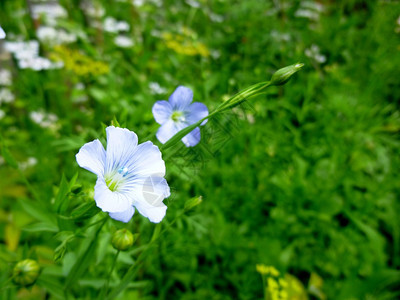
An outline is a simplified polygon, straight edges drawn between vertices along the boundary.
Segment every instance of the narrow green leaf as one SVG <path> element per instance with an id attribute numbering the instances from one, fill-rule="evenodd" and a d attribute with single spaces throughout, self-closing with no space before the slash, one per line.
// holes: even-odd
<path id="1" fill-rule="evenodd" d="M 90 264 L 91 260 L 94 256 L 97 245 L 97 238 L 100 232 L 108 217 L 105 217 L 102 221 L 97 229 L 92 234 L 92 235 L 85 240 L 86 244 L 86 247 L 83 252 L 80 256 L 76 261 L 68 275 L 65 284 L 64 289 L 66 290 L 74 283 L 80 278 Z"/>
<path id="2" fill-rule="evenodd" d="M 69 185 L 64 174 L 62 174 L 62 176 L 61 181 L 59 186 L 59 190 L 55 199 L 55 204 L 54 202 L 55 208 L 55 210 L 60 213 L 60 212 L 64 212 L 66 208 L 66 205 L 63 205 L 64 200 L 68 197 L 66 197 L 70 189 L 69 190 Z"/>
<path id="3" fill-rule="evenodd" d="M 60 285 L 56 280 L 55 281 L 53 276 L 45 275 L 41 275 L 37 281 L 37 285 L 38 285 L 44 288 L 53 296 L 58 299 L 66 299 L 64 294 L 62 285 Z"/>
<path id="4" fill-rule="evenodd" d="M 2 142 L 1 149 L 1 153 L 5 161 L 12 167 L 16 169 L 18 168 L 18 164 L 17 162 L 12 155 L 6 146 Z"/>
<path id="5" fill-rule="evenodd" d="M 23 231 L 32 232 L 40 232 L 44 231 L 51 232 L 58 232 L 58 226 L 55 225 L 50 223 L 43 222 L 39 222 L 37 223 L 31 224 L 28 226 L 22 228 Z"/>
<path id="6" fill-rule="evenodd" d="M 30 215 L 39 221 L 41 221 L 52 225 L 57 228 L 57 224 L 55 216 L 51 212 L 44 210 L 43 206 L 39 205 L 37 205 L 37 202 L 22 199 L 18 199 L 18 202 L 25 211 Z"/>
<path id="7" fill-rule="evenodd" d="M 100 209 L 96 206 L 95 201 L 90 201 L 82 204 L 72 211 L 71 216 L 71 217 L 75 219 L 82 218 L 90 218 L 100 212 Z"/>

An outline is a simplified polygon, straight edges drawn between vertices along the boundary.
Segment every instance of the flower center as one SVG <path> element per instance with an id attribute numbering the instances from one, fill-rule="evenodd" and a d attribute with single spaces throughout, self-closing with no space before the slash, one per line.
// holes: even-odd
<path id="1" fill-rule="evenodd" d="M 115 171 L 109 174 L 106 174 L 104 179 L 105 179 L 106 184 L 109 189 L 114 192 L 118 190 L 125 181 L 125 178 L 129 171 L 127 167 L 122 167 Z"/>
<path id="2" fill-rule="evenodd" d="M 186 119 L 183 112 L 181 111 L 174 111 L 171 116 L 171 117 L 174 122 L 182 122 L 186 121 Z"/>

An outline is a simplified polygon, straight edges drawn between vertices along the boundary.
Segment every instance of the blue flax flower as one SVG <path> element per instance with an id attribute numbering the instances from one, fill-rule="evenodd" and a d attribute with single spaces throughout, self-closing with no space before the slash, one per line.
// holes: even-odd
<path id="1" fill-rule="evenodd" d="M 208 115 L 208 109 L 203 103 L 197 102 L 192 103 L 193 93 L 189 88 L 180 85 L 169 98 L 169 101 L 157 101 L 152 108 L 153 115 L 157 123 L 161 125 L 156 135 L 159 141 L 164 144 L 179 131 L 188 126 L 195 123 Z M 200 140 L 200 128 L 198 127 L 182 138 L 183 143 L 188 147 L 196 146 Z M 206 120 L 200 125 L 203 125 L 208 121 Z"/>
<path id="2" fill-rule="evenodd" d="M 0 25 L 0 39 L 4 39 L 6 36 L 6 34 Z"/>
<path id="3" fill-rule="evenodd" d="M 97 181 L 95 187 L 95 197 L 96 205 L 104 211 L 109 213 L 110 217 L 118 221 L 127 222 L 132 218 L 135 208 L 152 222 L 157 223 L 165 217 L 167 206 L 161 201 L 170 196 L 170 190 L 167 182 L 164 178 L 165 174 L 165 164 L 162 159 L 160 150 L 150 141 L 138 145 L 138 139 L 135 133 L 127 129 L 110 126 L 106 128 L 107 138 L 107 152 L 98 139 L 83 145 L 76 156 L 77 163 L 83 168 L 97 175 Z"/>

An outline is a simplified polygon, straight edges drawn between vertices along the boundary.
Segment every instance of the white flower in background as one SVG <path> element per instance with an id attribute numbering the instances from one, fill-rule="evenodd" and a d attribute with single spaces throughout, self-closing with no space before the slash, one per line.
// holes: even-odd
<path id="1" fill-rule="evenodd" d="M 0 109 L 0 120 L 4 118 L 5 116 L 5 112 L 4 111 Z M 2 157 L 0 157 L 0 166 L 2 163 Z"/>
<path id="2" fill-rule="evenodd" d="M 130 38 L 126 36 L 118 35 L 120 36 L 115 37 L 114 42 L 116 46 L 123 48 L 128 48 L 133 46 L 134 44 L 133 40 Z"/>
<path id="3" fill-rule="evenodd" d="M 321 64 L 326 62 L 326 56 L 320 53 L 320 50 L 318 46 L 314 44 L 311 47 L 306 49 L 305 51 L 305 55 L 310 58 Z"/>
<path id="4" fill-rule="evenodd" d="M 150 35 L 154 37 L 161 38 L 163 34 L 162 32 L 156 29 L 152 29 L 150 33 Z"/>
<path id="5" fill-rule="evenodd" d="M 324 11 L 324 6 L 316 1 L 303 1 L 302 3 L 301 1 L 300 7 L 305 8 L 303 9 L 308 9 L 321 13 Z"/>
<path id="6" fill-rule="evenodd" d="M 124 21 L 118 21 L 115 19 L 111 17 L 107 17 L 104 21 L 103 25 L 105 31 L 113 33 L 117 33 L 123 31 L 129 31 L 130 27 L 128 23 Z"/>
<path id="7" fill-rule="evenodd" d="M 38 41 L 34 40 L 30 40 L 32 41 L 28 41 L 24 42 L 25 41 L 7 42 L 5 44 L 5 49 L 10 52 L 13 53 L 17 60 L 34 58 L 38 56 L 39 52 L 39 45 Z"/>
<path id="8" fill-rule="evenodd" d="M 110 126 L 106 128 L 107 138 L 107 149 L 105 150 L 101 142 L 97 139 L 82 146 L 76 156 L 77 163 L 83 168 L 97 175 L 94 198 L 97 206 L 109 214 L 111 218 L 127 223 L 132 217 L 136 208 L 140 213 L 154 223 L 158 223 L 164 218 L 167 208 L 163 200 L 170 196 L 170 189 L 167 182 L 164 178 L 165 174 L 165 164 L 162 158 L 160 150 L 152 142 L 148 141 L 139 145 L 137 135 L 128 129 Z"/>
<path id="9" fill-rule="evenodd" d="M 300 3 L 300 5 L 299 9 L 295 12 L 295 16 L 298 17 L 306 18 L 312 20 L 317 21 L 320 19 L 320 15 L 324 10 L 324 9 L 323 5 L 314 1 L 304 1 Z"/>
<path id="10" fill-rule="evenodd" d="M 272 30 L 270 34 L 272 39 L 273 39 L 277 42 L 287 42 L 291 41 L 291 37 L 289 33 L 284 33 L 276 31 L 277 30 Z"/>
<path id="11" fill-rule="evenodd" d="M 12 83 L 12 75 L 10 71 L 5 69 L 1 69 L 3 70 L 0 70 L 0 85 L 7 86 L 11 85 Z"/>
<path id="12" fill-rule="evenodd" d="M 163 87 L 161 87 L 159 83 L 155 82 L 150 82 L 149 85 L 149 87 L 151 94 L 157 95 L 158 94 L 163 94 L 167 93 L 167 89 Z"/>
<path id="13" fill-rule="evenodd" d="M 105 9 L 97 2 L 93 3 L 90 1 L 82 1 L 80 6 L 83 11 L 90 17 L 95 18 L 100 18 L 104 16 L 105 14 Z"/>
<path id="14" fill-rule="evenodd" d="M 132 3 L 133 5 L 139 7 L 144 5 L 145 1 L 143 0 L 133 0 Z"/>
<path id="15" fill-rule="evenodd" d="M 224 21 L 224 17 L 223 16 L 210 12 L 212 13 L 209 13 L 210 20 L 216 23 L 222 23 Z"/>
<path id="16" fill-rule="evenodd" d="M 27 161 L 19 163 L 19 168 L 24 171 L 25 170 L 36 165 L 38 161 L 35 157 L 29 157 Z"/>
<path id="17" fill-rule="evenodd" d="M 221 56 L 221 54 L 219 50 L 214 50 L 216 49 L 210 51 L 210 53 L 211 57 L 216 60 L 220 58 Z"/>
<path id="18" fill-rule="evenodd" d="M 190 6 L 194 8 L 198 8 L 200 7 L 200 3 L 194 0 L 186 0 L 185 2 Z"/>
<path id="19" fill-rule="evenodd" d="M 52 46 L 57 45 L 71 43 L 75 42 L 77 39 L 76 35 L 65 32 L 67 31 L 55 29 L 54 27 L 44 26 L 40 26 L 37 30 L 36 34 L 39 40 Z"/>
<path id="20" fill-rule="evenodd" d="M 74 86 L 73 96 L 73 102 L 78 103 L 82 103 L 87 101 L 88 99 L 88 97 L 85 92 L 85 86 L 81 81 Z"/>
<path id="21" fill-rule="evenodd" d="M 140 7 L 147 3 L 146 2 L 150 4 L 150 3 L 156 5 L 154 6 L 161 7 L 163 3 L 163 1 L 161 0 L 132 0 L 132 4 L 135 6 Z"/>
<path id="22" fill-rule="evenodd" d="M 55 114 L 51 113 L 47 113 L 41 110 L 39 111 L 34 111 L 30 113 L 30 117 L 33 122 L 37 124 L 43 128 L 48 128 L 56 130 L 58 129 L 59 125 L 57 124 L 58 118 Z"/>
<path id="23" fill-rule="evenodd" d="M 0 39 L 4 39 L 6 36 L 6 34 L 0 25 Z"/>
<path id="24" fill-rule="evenodd" d="M 38 124 L 39 124 L 43 121 L 45 117 L 45 113 L 42 111 L 34 111 L 30 113 L 30 117 L 32 121 Z"/>
<path id="25" fill-rule="evenodd" d="M 149 2 L 152 2 L 155 6 L 160 7 L 162 6 L 163 2 L 163 0 L 152 0 Z"/>
<path id="26" fill-rule="evenodd" d="M 395 29 L 396 34 L 397 33 L 400 33 L 400 16 L 399 16 L 396 22 L 397 26 Z"/>
<path id="27" fill-rule="evenodd" d="M 313 20 L 319 20 L 319 14 L 316 12 L 310 10 L 304 9 L 298 9 L 295 13 L 295 15 L 296 17 L 305 18 Z"/>
<path id="28" fill-rule="evenodd" d="M 79 91 L 85 90 L 85 84 L 81 82 L 78 83 L 73 87 L 77 90 L 81 90 Z"/>
<path id="29" fill-rule="evenodd" d="M 3 103 L 10 103 L 14 101 L 15 99 L 15 97 L 13 93 L 7 88 L 4 88 L 0 89 L 0 106 Z"/>
<path id="30" fill-rule="evenodd" d="M 5 49 L 13 54 L 18 61 L 18 65 L 20 69 L 32 69 L 37 71 L 41 70 L 54 69 L 63 67 L 63 62 L 58 62 L 52 63 L 49 59 L 39 56 L 39 43 L 35 39 L 31 41 L 23 42 L 24 41 L 10 42 L 5 42 Z"/>
<path id="31" fill-rule="evenodd" d="M 63 63 L 61 62 L 53 62 L 46 58 L 42 57 L 33 57 L 33 58 L 18 60 L 18 65 L 20 69 L 31 69 L 37 71 L 53 69 L 58 69 L 63 67 Z"/>
<path id="32" fill-rule="evenodd" d="M 34 4 L 31 6 L 31 10 L 33 19 L 39 19 L 40 17 L 44 17 L 44 22 L 45 20 L 46 24 L 52 25 L 56 25 L 57 21 L 57 19 L 66 17 L 68 16 L 67 12 L 64 7 L 62 7 L 59 3 L 55 2 L 50 2 L 52 3 L 40 3 Z"/>

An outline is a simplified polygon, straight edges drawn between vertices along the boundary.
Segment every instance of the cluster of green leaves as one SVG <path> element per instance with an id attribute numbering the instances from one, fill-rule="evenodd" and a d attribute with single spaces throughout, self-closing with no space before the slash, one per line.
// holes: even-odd
<path id="1" fill-rule="evenodd" d="M 78 169 L 74 155 L 85 142 L 98 138 L 104 142 L 103 127 L 115 119 L 138 134 L 140 142 L 154 139 L 157 128 L 150 110 L 156 100 L 166 99 L 179 84 L 192 87 L 195 101 L 204 102 L 211 111 L 222 103 L 222 99 L 258 82 L 269 80 L 274 70 L 300 61 L 305 63 L 303 71 L 283 87 L 270 87 L 266 93 L 212 119 L 202 129 L 202 142 L 191 150 L 181 145 L 162 150 L 172 195 L 167 201 L 167 216 L 158 228 L 137 213 L 126 228 L 141 235 L 132 249 L 119 255 L 109 281 L 109 295 L 129 299 L 259 299 L 263 297 L 262 281 L 254 266 L 262 262 L 294 275 L 306 285 L 312 272 L 324 280 L 322 289 L 329 299 L 393 299 L 397 297 L 400 274 L 399 174 L 400 34 L 396 31 L 400 5 L 394 1 L 237 1 L 229 0 L 199 1 L 199 8 L 188 5 L 191 1 L 148 1 L 141 7 L 132 6 L 131 1 L 99 1 L 108 16 L 129 22 L 134 46 L 126 49 L 116 48 L 113 35 L 92 26 L 87 14 L 77 8 L 81 0 L 59 0 L 70 14 L 60 25 L 81 37 L 70 47 L 108 65 L 110 69 L 106 75 L 82 77 L 64 69 L 44 71 L 18 70 L 13 60 L 1 64 L 13 70 L 13 91 L 17 99 L 5 109 L 8 114 L 0 120 L 1 146 L 0 178 L 0 298 L 28 297 L 27 291 L 11 284 L 10 277 L 15 262 L 28 257 L 38 260 L 42 268 L 37 284 L 29 289 L 34 299 L 93 298 L 102 295 L 116 252 L 110 242 L 114 230 L 126 226 L 110 219 L 93 204 L 94 174 Z M 9 33 L 22 34 L 25 40 L 35 39 L 35 24 L 27 14 L 20 16 L 27 2 L 22 0 L 7 0 L 0 3 L 0 25 Z M 203 43 L 211 51 L 209 56 L 185 55 L 167 46 L 162 33 L 181 34 L 190 28 L 190 41 Z M 39 110 L 57 114 L 57 128 L 43 128 L 31 120 L 30 113 Z M 295 13 L 307 6 L 304 2 L 322 4 L 323 10 L 315 19 L 300 17 Z M 187 200 L 202 194 L 203 200 L 195 211 L 183 213 Z M 321 63 L 304 53 L 315 43 L 326 60 Z M 162 94 L 151 94 L 150 82 L 157 82 L 168 90 Z M 28 168 L 18 167 L 30 157 L 35 157 L 38 163 Z M 42 45 L 43 56 L 54 51 Z M 76 88 L 77 83 L 84 84 L 84 90 Z M 88 101 L 77 101 L 83 94 Z"/>

